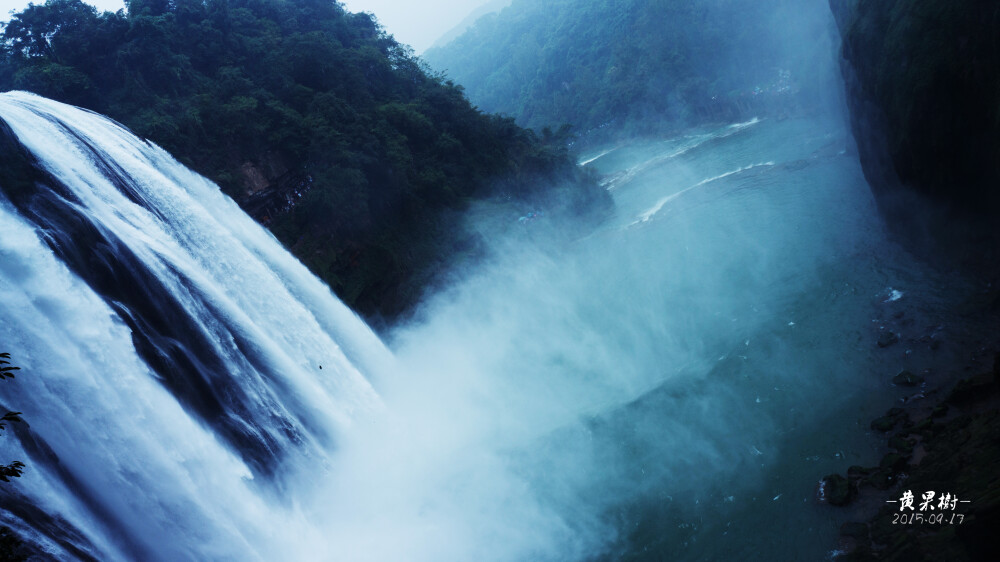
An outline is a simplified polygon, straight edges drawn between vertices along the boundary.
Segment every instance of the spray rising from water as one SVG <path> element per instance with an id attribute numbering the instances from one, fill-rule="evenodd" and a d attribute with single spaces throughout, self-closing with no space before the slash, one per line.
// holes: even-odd
<path id="1" fill-rule="evenodd" d="M 512 215 L 508 232 L 491 237 L 491 259 L 424 304 L 419 321 L 393 331 L 391 354 L 362 322 L 211 184 L 103 117 L 23 93 L 0 96 L 0 116 L 33 158 L 31 190 L 3 187 L 0 228 L 0 338 L 16 355 L 26 374 L 1 388 L 3 405 L 23 411 L 31 427 L 0 440 L 0 458 L 28 460 L 29 472 L 3 498 L 3 519 L 64 559 L 516 560 L 586 559 L 634 544 L 666 556 L 719 557 L 732 537 L 766 536 L 754 521 L 819 521 L 808 508 L 780 509 L 810 488 L 823 463 L 840 466 L 829 450 L 849 440 L 816 421 L 844 406 L 830 389 L 866 384 L 871 358 L 855 351 L 856 325 L 867 323 L 872 299 L 889 285 L 910 291 L 913 279 L 898 279 L 883 251 L 870 197 L 855 163 L 842 156 L 843 137 L 817 121 L 735 125 L 670 143 L 676 156 L 614 169 L 618 215 L 584 240 L 549 237 L 546 218 L 522 224 Z M 632 149 L 618 148 L 587 164 L 598 169 Z M 655 219 L 624 227 L 670 196 Z M 769 512 L 744 513 L 766 494 Z M 695 539 L 720 550 L 693 551 Z M 491 222 L 507 220 L 493 209 Z"/>

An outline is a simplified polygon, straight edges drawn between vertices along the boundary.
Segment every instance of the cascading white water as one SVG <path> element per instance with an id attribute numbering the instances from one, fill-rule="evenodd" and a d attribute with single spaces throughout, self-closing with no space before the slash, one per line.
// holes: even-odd
<path id="1" fill-rule="evenodd" d="M 214 185 L 186 169 L 158 147 L 142 141 L 103 116 L 16 91 L 0 96 L 0 115 L 54 185 L 38 185 L 36 193 L 0 200 L 0 341 L 24 370 L 17 380 L 2 386 L 3 406 L 23 412 L 32 430 L 19 432 L 23 446 L 9 433 L 0 442 L 3 462 L 21 458 L 31 467 L 16 485 L 30 503 L 63 520 L 55 526 L 83 532 L 75 547 L 99 559 L 277 559 L 293 555 L 299 537 L 294 507 L 272 499 L 285 470 L 325 470 L 325 459 L 344 429 L 382 404 L 369 379 L 391 364 L 391 356 L 371 330 Z M 121 256 L 131 271 L 109 280 L 101 262 Z M 82 555 L 70 546 L 34 536 L 61 556 Z M 167 322 L 181 322 L 191 343 L 176 340 Z M 68 240 L 60 228 L 83 223 L 78 236 Z M 8 512 L 7 523 L 35 535 Z M 204 405 L 205 390 L 216 395 Z"/>
<path id="2" fill-rule="evenodd" d="M 897 394 L 886 377 L 904 366 L 946 361 L 947 352 L 875 347 L 876 330 L 904 318 L 917 339 L 926 325 L 940 335 L 953 286 L 917 266 L 886 239 L 840 119 L 756 120 L 602 150 L 586 164 L 605 175 L 617 213 L 583 239 L 550 236 L 548 218 L 521 222 L 508 204 L 473 208 L 468 220 L 492 246 L 489 258 L 423 304 L 419 321 L 392 332 L 393 355 L 360 320 L 213 185 L 105 118 L 31 95 L 0 94 L 0 151 L 30 151 L 1 175 L 0 256 L 0 345 L 24 368 L 15 381 L 0 382 L 0 411 L 21 410 L 31 429 L 15 424 L 0 439 L 0 463 L 26 460 L 25 477 L 0 489 L 0 523 L 12 526 L 59 559 L 162 560 L 535 561 L 539 560 L 821 558 L 841 521 L 810 499 L 818 477 L 877 460 L 867 437 L 850 421 L 875 418 Z"/>

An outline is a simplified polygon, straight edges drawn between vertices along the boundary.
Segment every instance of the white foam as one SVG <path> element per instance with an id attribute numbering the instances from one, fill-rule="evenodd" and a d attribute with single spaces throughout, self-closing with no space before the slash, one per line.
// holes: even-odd
<path id="1" fill-rule="evenodd" d="M 658 200 L 656 204 L 637 216 L 636 220 L 629 224 L 628 227 L 647 222 L 660 212 L 665 205 L 686 193 L 708 184 L 742 172 L 759 167 L 774 166 L 774 161 L 749 165 L 709 178 L 703 180 L 687 188 Z"/>
<path id="2" fill-rule="evenodd" d="M 741 130 L 757 124 L 762 121 L 756 116 L 749 120 L 745 122 L 732 124 L 728 126 L 728 129 L 735 130 Z"/>
<path id="3" fill-rule="evenodd" d="M 635 176 L 648 169 L 664 163 L 687 153 L 710 141 L 728 137 L 761 122 L 761 120 L 755 117 L 749 121 L 732 124 L 718 130 L 708 133 L 690 136 L 684 143 L 670 151 L 659 154 L 605 180 L 602 184 L 607 189 L 611 191 L 631 181 Z M 582 164 L 588 163 L 602 156 L 601 155 Z M 621 147 L 616 147 L 611 150 L 616 150 Z"/>
<path id="4" fill-rule="evenodd" d="M 903 297 L 905 293 L 901 291 L 889 287 L 887 293 L 887 298 L 882 302 L 886 303 L 893 302 L 900 300 Z"/>
<path id="5" fill-rule="evenodd" d="M 618 149 L 618 147 L 613 147 L 602 152 L 592 157 L 577 163 L 581 166 L 585 166 L 611 153 Z"/>
<path id="6" fill-rule="evenodd" d="M 169 291 L 189 319 L 205 333 L 204 341 L 225 367 L 211 383 L 222 394 L 231 386 L 245 393 L 237 408 L 221 413 L 238 423 L 253 421 L 270 432 L 274 443 L 285 452 L 283 470 L 306 464 L 321 475 L 329 454 L 324 442 L 381 409 L 381 400 L 365 376 L 393 360 L 375 334 L 280 245 L 211 183 L 180 165 L 163 150 L 134 136 L 104 117 L 27 93 L 13 92 L 0 95 L 0 115 L 40 164 L 74 193 L 74 209 L 122 242 Z M 6 321 L 0 325 L 0 341 L 6 341 L 27 375 L 2 389 L 78 481 L 87 483 L 102 510 L 123 526 L 133 541 L 164 559 L 306 559 L 308 524 L 288 506 L 278 505 L 265 495 L 238 454 L 171 394 L 135 350 L 131 332 L 110 306 L 60 261 L 31 224 L 0 196 L 0 310 Z M 101 559 L 128 558 L 93 520 L 95 516 L 62 489 L 60 471 L 36 462 L 18 486 L 32 501 L 77 526 L 100 550 Z M 99 170 L 97 159 L 110 159 L 133 184 L 143 207 L 130 200 Z M 232 339 L 237 333 L 253 344 L 256 363 Z M 101 153 L 93 158 L 84 142 Z"/>

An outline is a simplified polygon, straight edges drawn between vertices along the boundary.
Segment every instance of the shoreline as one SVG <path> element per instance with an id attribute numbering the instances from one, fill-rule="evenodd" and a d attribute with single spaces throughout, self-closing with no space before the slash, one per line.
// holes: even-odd
<path id="1" fill-rule="evenodd" d="M 849 513 L 849 520 L 840 527 L 838 544 L 830 553 L 832 559 L 855 561 L 884 560 L 988 560 L 996 541 L 991 535 L 1000 527 L 1000 437 L 1000 341 L 995 327 L 1000 318 L 1000 299 L 991 287 L 967 316 L 952 310 L 952 314 L 968 318 L 960 334 L 954 359 L 965 358 L 945 369 L 903 370 L 893 377 L 892 384 L 910 390 L 869 425 L 885 452 L 877 467 L 852 466 L 821 478 L 817 493 L 819 500 Z M 899 333 L 881 328 L 876 345 L 885 349 L 900 342 Z M 936 351 L 942 342 L 933 334 L 908 339 Z M 901 506 L 907 491 L 915 497 L 911 510 Z M 946 493 L 955 501 L 941 509 L 940 502 Z M 921 512 L 921 505 L 929 492 L 935 493 Z M 904 313 L 897 312 L 893 319 L 900 321 Z M 917 361 L 930 363 L 926 357 Z"/>

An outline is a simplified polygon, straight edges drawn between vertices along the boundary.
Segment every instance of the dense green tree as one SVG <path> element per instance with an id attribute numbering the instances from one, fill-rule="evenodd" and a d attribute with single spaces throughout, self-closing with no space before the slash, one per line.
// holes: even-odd
<path id="1" fill-rule="evenodd" d="M 410 307 L 450 254 L 473 243 L 459 229 L 443 227 L 444 218 L 462 209 L 472 200 L 493 195 L 499 186 L 521 197 L 531 197 L 555 175 L 559 185 L 573 184 L 596 201 L 607 202 L 595 183 L 576 169 L 563 151 L 515 125 L 511 119 L 485 114 L 471 106 L 460 87 L 428 71 L 407 46 L 399 45 L 370 15 L 347 13 L 339 3 L 328 0 L 130 0 L 127 12 L 101 13 L 77 0 L 50 0 L 15 15 L 4 30 L 0 66 L 0 88 L 22 89 L 105 113 L 167 149 L 181 161 L 215 181 L 275 234 L 349 304 L 367 315 L 392 316 Z"/>
<path id="2" fill-rule="evenodd" d="M 19 461 L 15 461 L 6 465 L 0 465 L 0 481 L 9 482 L 9 478 L 21 476 L 24 466 L 23 462 Z M 5 352 L 0 354 L 0 380 L 9 379 L 14 379 L 14 372 L 21 369 L 10 364 L 10 354 Z M 6 428 L 5 422 L 21 422 L 21 412 L 6 412 L 0 419 L 0 432 Z"/>

